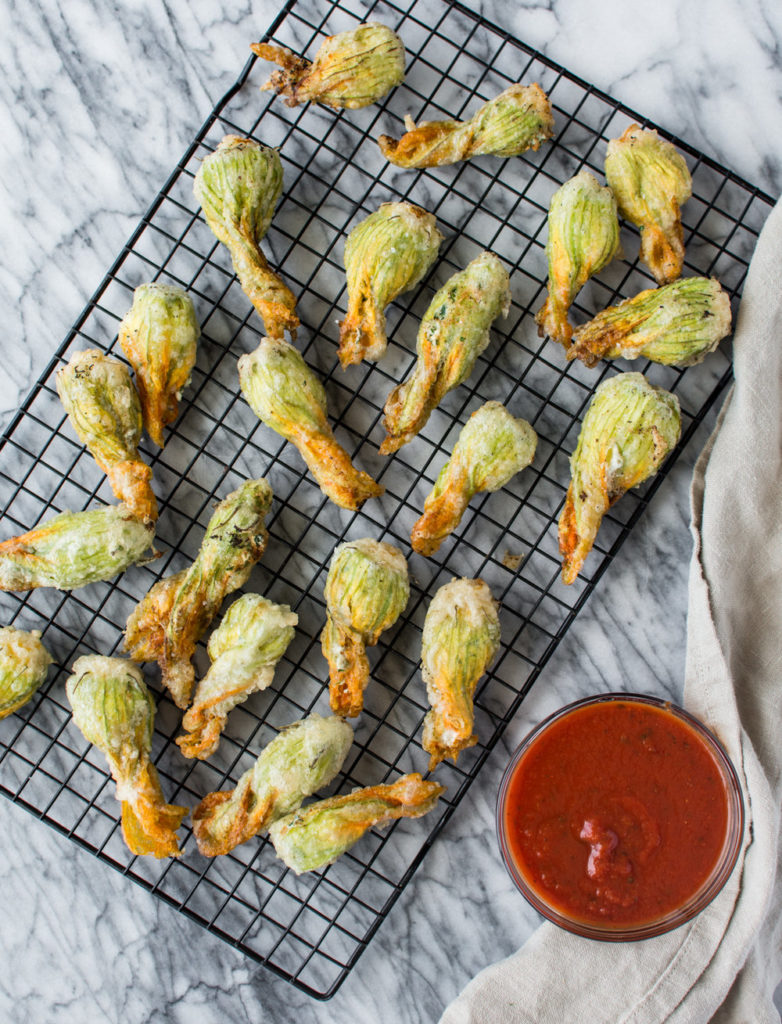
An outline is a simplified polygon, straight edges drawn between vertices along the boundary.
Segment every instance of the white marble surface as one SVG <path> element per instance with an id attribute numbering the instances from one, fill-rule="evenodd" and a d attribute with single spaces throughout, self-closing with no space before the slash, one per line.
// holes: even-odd
<path id="1" fill-rule="evenodd" d="M 687 569 L 689 555 L 688 486 L 691 465 L 707 433 L 703 427 L 577 620 L 471 790 L 337 996 L 326 1005 L 311 999 L 255 965 L 6 801 L 0 803 L 0 882 L 5 910 L 0 927 L 0 1019 L 6 1021 L 179 1021 L 378 1022 L 392 1024 L 435 1021 L 445 1005 L 480 968 L 518 948 L 539 921 L 515 892 L 501 865 L 494 837 L 494 796 L 508 753 L 533 723 L 570 698 L 620 686 L 678 697 L 684 660 Z M 32 0 L 0 9 L 0 133 L 0 236 L 3 251 L 0 296 L 6 315 L 1 345 L 0 416 L 7 421 L 200 124 L 245 61 L 246 46 L 275 15 L 270 0 L 227 0 L 219 5 L 203 0 Z M 774 0 L 665 0 L 631 9 L 621 0 L 535 0 L 519 5 L 489 0 L 481 5 L 486 15 L 771 193 L 782 187 L 782 7 Z"/>

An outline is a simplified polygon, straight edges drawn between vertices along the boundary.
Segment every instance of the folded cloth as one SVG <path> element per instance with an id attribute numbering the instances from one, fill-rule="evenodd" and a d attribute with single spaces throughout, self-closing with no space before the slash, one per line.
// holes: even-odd
<path id="1" fill-rule="evenodd" d="M 658 1022 L 740 1024 L 780 1024 L 771 996 L 782 973 L 782 864 L 778 860 L 782 790 L 782 199 L 771 213 L 759 239 L 744 290 L 734 336 L 734 384 L 715 429 L 696 465 L 691 492 L 693 551 L 690 574 L 684 705 L 719 735 L 742 781 L 746 814 L 745 840 L 736 868 L 719 896 L 690 923 L 656 938 L 618 945 L 579 938 L 546 922 L 517 953 L 481 972 L 446 1010 L 440 1024 L 565 1024 L 569 1022 L 654 1024 Z"/>

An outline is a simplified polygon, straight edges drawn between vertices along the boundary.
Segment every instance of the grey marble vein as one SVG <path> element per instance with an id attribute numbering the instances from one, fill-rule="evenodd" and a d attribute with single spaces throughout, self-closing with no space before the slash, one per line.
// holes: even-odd
<path id="1" fill-rule="evenodd" d="M 494 799 L 508 754 L 531 726 L 556 707 L 588 692 L 624 687 L 678 697 L 683 674 L 689 552 L 688 487 L 692 465 L 715 417 L 710 414 L 533 689 L 468 794 L 336 997 L 325 1005 L 295 990 L 7 801 L 0 802 L 0 883 L 3 911 L 0 927 L 0 1021 L 64 1022 L 225 1022 L 401 1024 L 432 1022 L 477 970 L 517 949 L 540 920 L 517 895 L 502 865 L 494 837 Z M 247 46 L 277 14 L 272 0 L 165 0 L 11 0 L 0 11 L 0 241 L 0 302 L 5 313 L 0 378 L 0 420 L 7 422 L 207 114 L 246 60 Z M 774 0 L 664 0 L 631 9 L 623 0 L 543 0 L 514 4 L 485 0 L 476 6 L 491 19 L 772 194 L 782 188 L 782 7 Z M 319 0 L 301 0 L 317 19 Z M 365 10 L 360 0 L 346 0 L 348 9 Z M 417 11 L 425 16 L 428 0 L 419 0 Z"/>

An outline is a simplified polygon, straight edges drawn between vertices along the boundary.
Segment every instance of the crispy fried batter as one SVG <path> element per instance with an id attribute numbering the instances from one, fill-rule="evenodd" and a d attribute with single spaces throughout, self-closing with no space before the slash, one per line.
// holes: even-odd
<path id="1" fill-rule="evenodd" d="M 265 330 L 271 336 L 282 338 L 286 330 L 295 339 L 300 321 L 295 309 L 296 299 L 290 289 L 270 267 L 263 252 L 249 245 L 236 247 L 232 251 L 232 262 L 243 289 L 263 321 Z"/>
<path id="2" fill-rule="evenodd" d="M 430 755 L 429 770 L 448 757 L 456 761 L 461 751 L 475 744 L 473 696 L 477 683 L 495 656 L 500 640 L 500 629 L 497 606 L 486 583 L 480 579 L 456 579 L 438 590 L 427 611 L 422 638 L 422 672 L 431 709 L 424 720 L 423 747 Z"/>
<path id="3" fill-rule="evenodd" d="M 533 460 L 538 437 L 526 420 L 513 418 L 500 402 L 488 402 L 472 415 L 460 434 L 450 458 L 441 470 L 434 487 L 426 499 L 423 516 L 413 525 L 411 536 L 412 548 L 427 557 L 437 551 L 441 543 L 458 525 L 472 497 L 482 491 L 492 492 L 501 488 Z"/>
<path id="4" fill-rule="evenodd" d="M 548 289 L 546 301 L 537 314 L 538 334 L 546 334 L 568 349 L 572 335 L 572 328 L 568 321 L 568 311 L 577 294 L 591 276 L 597 273 L 611 261 L 619 250 L 619 229 L 616 202 L 610 189 L 600 187 L 595 176 L 584 169 L 557 190 L 552 197 L 548 214 L 548 236 L 546 249 L 548 264 Z"/>
<path id="5" fill-rule="evenodd" d="M 663 389 L 652 387 L 640 373 L 624 373 L 603 382 L 597 389 L 584 418 L 576 449 L 571 458 L 572 477 L 559 523 L 559 544 L 562 557 L 562 580 L 570 585 L 575 581 L 595 540 L 604 514 L 626 492 L 654 474 L 678 441 L 680 430 L 680 412 L 677 398 Z"/>
<path id="6" fill-rule="evenodd" d="M 106 756 L 112 776 L 116 783 L 116 797 L 121 803 L 123 836 L 131 852 L 138 855 L 152 854 L 156 857 L 178 857 L 180 853 L 176 833 L 188 809 L 177 805 L 168 805 L 163 797 L 157 772 L 150 760 L 155 704 L 138 667 L 124 659 L 85 655 L 74 662 L 72 674 L 66 682 L 66 693 L 71 706 L 75 723 L 88 741 L 96 746 Z"/>
<path id="7" fill-rule="evenodd" d="M 385 353 L 387 347 L 385 308 L 394 298 L 418 284 L 435 260 L 442 237 L 433 215 L 409 202 L 383 203 L 378 210 L 353 228 L 348 237 L 345 248 L 345 264 L 348 293 L 348 312 L 340 327 L 339 359 L 343 368 L 364 359 L 377 360 Z"/>
<path id="8" fill-rule="evenodd" d="M 274 821 L 298 808 L 304 798 L 331 782 L 341 767 L 352 741 L 352 729 L 343 720 L 335 716 L 324 718 L 314 713 L 282 730 L 263 750 L 253 766 L 244 773 L 233 790 L 208 794 L 192 812 L 193 828 L 199 850 L 203 855 L 211 857 L 226 853 L 268 827 Z"/>
<path id="9" fill-rule="evenodd" d="M 507 314 L 511 302 L 508 273 L 498 257 L 487 250 L 471 261 L 465 269 L 452 276 L 435 295 L 421 322 L 417 340 L 417 361 L 412 374 L 390 392 L 384 408 L 384 424 L 387 435 L 380 448 L 381 455 L 394 452 L 407 443 L 423 428 L 432 412 L 447 393 L 465 380 L 471 373 L 478 357 L 488 344 L 490 326 L 498 316 Z"/>
<path id="10" fill-rule="evenodd" d="M 297 873 L 326 867 L 351 847 L 372 827 L 382 827 L 399 818 L 417 818 L 431 812 L 445 788 L 435 782 L 423 780 L 419 773 L 411 773 L 401 777 L 393 783 L 362 788 L 345 795 L 333 797 L 310 804 L 272 824 L 269 831 L 278 856 Z"/>
<path id="11" fill-rule="evenodd" d="M 197 642 L 208 627 L 226 596 L 242 586 L 265 549 L 268 537 L 264 522 L 271 505 L 272 495 L 270 486 L 262 479 L 247 482 L 220 502 L 208 526 L 198 555 L 190 567 L 157 583 L 131 614 L 127 622 L 125 645 L 134 661 L 158 660 L 163 682 L 180 708 L 188 707 L 194 675 L 191 659 Z"/>
<path id="12" fill-rule="evenodd" d="M 285 48 L 263 43 L 251 44 L 252 51 L 263 59 L 281 66 L 261 88 L 284 95 L 286 105 L 293 106 L 306 102 L 315 102 L 337 109 L 356 109 L 374 103 L 403 81 L 405 52 L 400 38 L 387 26 L 371 21 L 354 29 L 325 38 L 312 63 Z"/>
<path id="13" fill-rule="evenodd" d="M 258 799 L 249 780 L 244 777 L 235 790 L 209 793 L 192 812 L 193 828 L 200 854 L 209 857 L 218 856 L 229 852 L 237 846 L 247 841 L 267 827 L 273 811 L 276 793 L 267 793 Z"/>
<path id="14" fill-rule="evenodd" d="M 191 299 L 183 289 L 156 282 L 141 285 L 135 289 L 132 306 L 121 322 L 118 336 L 121 347 L 134 368 L 145 428 L 156 445 L 164 447 L 163 427 L 175 420 L 178 414 L 179 395 L 189 382 L 196 357 L 197 343 L 200 333 Z"/>
<path id="15" fill-rule="evenodd" d="M 96 461 L 101 469 L 105 472 L 113 492 L 123 502 L 134 517 L 145 523 L 153 523 L 158 517 L 157 501 L 151 486 L 152 476 L 152 469 L 139 459 L 119 462 L 112 465 L 104 465 L 96 456 Z"/>
<path id="16" fill-rule="evenodd" d="M 278 431 L 296 446 L 324 494 L 340 507 L 357 511 L 368 499 L 384 494 L 385 488 L 364 471 L 356 468 L 347 452 L 335 438 L 324 413 L 323 420 L 317 431 L 311 431 L 305 427 L 299 430 L 293 422 L 289 427 L 291 435 Z"/>
<path id="17" fill-rule="evenodd" d="M 341 507 L 356 510 L 369 498 L 382 494 L 384 489 L 366 473 L 355 468 L 348 454 L 335 438 L 326 416 L 326 396 L 324 388 L 297 350 L 282 339 L 264 338 L 255 351 L 241 357 L 238 364 L 241 389 L 250 407 L 265 424 L 296 446 L 325 495 Z"/>
<path id="18" fill-rule="evenodd" d="M 207 674 L 198 685 L 192 706 L 182 719 L 186 733 L 175 740 L 186 757 L 204 759 L 216 751 L 229 712 L 253 693 L 267 688 L 273 680 L 275 667 L 293 637 L 298 617 L 288 606 L 278 605 L 256 594 L 245 594 L 229 608 L 220 625 L 210 636 L 208 650 L 212 663 Z"/>
<path id="19" fill-rule="evenodd" d="M 401 552 L 393 545 L 364 538 L 339 545 L 333 555 L 325 589 L 327 621 L 321 636 L 322 650 L 330 669 L 330 702 L 332 710 L 343 717 L 356 717 L 363 709 L 363 694 L 369 680 L 369 664 L 365 647 L 376 645 L 382 632 L 392 626 L 406 606 L 409 596 L 408 564 Z"/>
<path id="20" fill-rule="evenodd" d="M 168 805 L 163 796 L 157 771 L 151 763 L 147 762 L 139 770 L 134 780 L 134 794 L 132 799 L 121 801 L 121 820 L 123 837 L 131 852 L 137 855 L 152 855 L 158 858 L 181 856 L 176 833 L 189 808 L 176 805 Z"/>
<path id="21" fill-rule="evenodd" d="M 405 119 L 406 133 L 398 140 L 382 134 L 377 141 L 383 154 L 392 164 L 407 168 L 431 167 L 458 162 L 482 155 L 516 156 L 528 149 L 537 150 L 541 142 L 551 138 L 553 131 L 553 117 L 548 97 L 535 82 L 531 86 L 513 85 L 485 104 L 467 121 L 447 120 L 415 124 L 409 116 Z"/>
<path id="22" fill-rule="evenodd" d="M 329 696 L 331 709 L 335 713 L 348 718 L 357 716 L 362 712 L 364 701 L 364 691 L 369 681 L 370 667 L 364 640 L 352 630 L 341 627 L 329 617 L 320 637 L 323 655 L 328 660 L 330 673 Z"/>
<path id="23" fill-rule="evenodd" d="M 138 447 L 142 430 L 142 413 L 140 401 L 126 364 L 96 349 L 90 349 L 73 354 L 67 365 L 57 372 L 56 384 L 59 396 L 73 428 L 80 440 L 85 444 L 99 466 L 107 475 L 114 494 L 124 503 L 134 517 L 145 523 L 155 522 L 158 514 L 156 499 L 151 487 L 152 471 L 139 456 Z"/>
<path id="24" fill-rule="evenodd" d="M 659 137 L 657 131 L 631 124 L 620 138 L 611 140 L 607 148 L 605 166 L 606 179 L 615 196 L 621 216 L 641 228 L 641 258 L 650 268 L 659 286 L 668 284 L 680 277 L 684 258 L 683 232 L 680 208 L 691 196 L 691 176 L 684 159 L 671 143 Z"/>

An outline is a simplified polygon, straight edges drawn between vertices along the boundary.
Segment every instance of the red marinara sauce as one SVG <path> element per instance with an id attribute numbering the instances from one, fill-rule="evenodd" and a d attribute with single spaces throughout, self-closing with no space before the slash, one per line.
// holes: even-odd
<path id="1" fill-rule="evenodd" d="M 523 744 L 502 785 L 499 826 L 506 859 L 535 898 L 557 916 L 605 931 L 641 928 L 670 917 L 699 893 L 721 867 L 724 875 L 709 901 L 730 873 L 737 854 L 743 822 L 740 792 L 732 765 L 712 735 L 686 713 L 659 700 L 619 694 L 579 702 L 553 718 Z M 738 803 L 738 838 L 736 834 L 736 799 Z M 732 858 L 725 873 L 726 852 Z"/>

